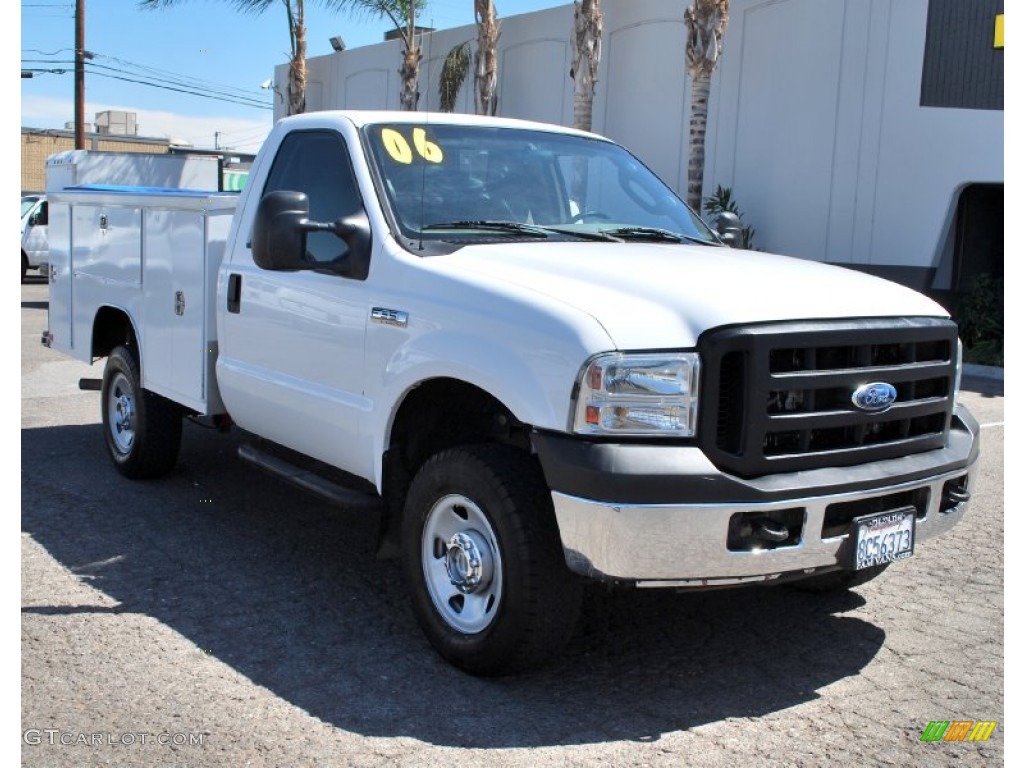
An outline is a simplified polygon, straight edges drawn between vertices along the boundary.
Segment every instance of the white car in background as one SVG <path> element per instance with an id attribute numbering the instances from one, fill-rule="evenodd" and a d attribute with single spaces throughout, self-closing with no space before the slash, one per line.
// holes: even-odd
<path id="1" fill-rule="evenodd" d="M 37 269 L 41 275 L 45 276 L 48 265 L 48 203 L 45 195 L 23 195 L 21 199 L 21 277 L 23 281 L 28 269 Z"/>

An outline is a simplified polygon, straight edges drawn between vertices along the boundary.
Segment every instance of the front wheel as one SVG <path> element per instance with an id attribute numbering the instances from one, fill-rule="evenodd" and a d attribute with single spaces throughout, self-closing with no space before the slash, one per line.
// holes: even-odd
<path id="1" fill-rule="evenodd" d="M 164 475 L 172 469 L 176 463 L 181 441 L 181 410 L 176 404 L 142 388 L 139 363 L 135 348 L 131 346 L 119 346 L 110 353 L 104 372 L 101 397 L 103 428 L 110 457 L 121 474 L 132 479 L 154 478 Z"/>
<path id="2" fill-rule="evenodd" d="M 418 472 L 410 488 L 403 515 L 403 566 L 416 618 L 434 648 L 449 662 L 474 675 L 497 675 L 535 667 L 555 657 L 571 637 L 581 606 L 582 585 L 565 564 L 550 497 L 535 459 L 520 450 L 500 445 L 480 445 L 447 450 L 433 457 Z"/>

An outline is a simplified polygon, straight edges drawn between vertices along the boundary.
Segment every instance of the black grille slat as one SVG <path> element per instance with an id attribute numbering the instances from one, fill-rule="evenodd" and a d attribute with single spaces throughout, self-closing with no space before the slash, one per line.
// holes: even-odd
<path id="1" fill-rule="evenodd" d="M 882 417 L 886 421 L 909 420 L 915 417 L 944 412 L 946 400 L 942 398 L 901 404 L 897 403 L 881 415 L 864 412 L 838 411 L 784 414 L 772 414 L 767 417 L 769 429 L 808 429 L 823 428 L 846 425 L 854 426 L 875 423 Z"/>
<path id="2" fill-rule="evenodd" d="M 702 335 L 697 345 L 702 357 L 702 392 L 712 397 L 702 409 L 697 440 L 712 461 L 722 469 L 744 476 L 856 464 L 943 447 L 952 411 L 952 394 L 955 369 L 956 327 L 951 321 L 935 318 L 900 318 L 826 322 L 775 323 L 715 330 Z M 874 382 L 890 383 L 896 390 L 896 401 L 887 411 L 872 413 L 857 409 L 852 394 L 861 385 Z"/>
<path id="3" fill-rule="evenodd" d="M 895 367 L 868 367 L 861 369 L 849 369 L 838 371 L 831 370 L 807 372 L 792 372 L 771 374 L 771 380 L 778 383 L 780 387 L 795 388 L 805 384 L 817 387 L 834 386 L 855 381 L 859 383 L 872 380 L 871 376 L 876 374 L 893 384 L 903 381 L 911 382 L 929 378 L 943 378 L 948 375 L 949 365 L 931 362 Z"/>

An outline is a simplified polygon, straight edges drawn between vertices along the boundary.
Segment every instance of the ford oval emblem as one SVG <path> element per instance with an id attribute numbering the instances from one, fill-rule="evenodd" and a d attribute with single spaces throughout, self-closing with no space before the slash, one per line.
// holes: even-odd
<path id="1" fill-rule="evenodd" d="M 882 412 L 889 409 L 896 400 L 897 392 L 893 385 L 883 382 L 873 382 L 859 386 L 852 394 L 852 402 L 859 409 L 870 412 Z"/>

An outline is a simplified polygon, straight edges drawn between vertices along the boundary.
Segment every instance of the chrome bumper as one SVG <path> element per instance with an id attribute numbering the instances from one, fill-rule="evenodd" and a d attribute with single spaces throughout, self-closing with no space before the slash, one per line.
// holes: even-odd
<path id="1" fill-rule="evenodd" d="M 552 496 L 567 565 L 573 571 L 592 578 L 635 582 L 637 586 L 696 588 L 769 581 L 785 576 L 808 574 L 816 570 L 847 566 L 842 555 L 850 534 L 827 538 L 821 537 L 827 508 L 832 504 L 864 500 L 928 487 L 928 503 L 916 520 L 915 544 L 949 530 L 964 516 L 969 502 L 962 502 L 941 512 L 944 483 L 967 474 L 969 491 L 974 484 L 972 465 L 924 479 L 861 491 L 759 503 L 657 504 L 612 504 L 554 492 Z M 795 545 L 755 551 L 731 551 L 727 546 L 730 518 L 737 513 L 762 513 L 795 508 L 803 508 L 802 534 Z"/>

